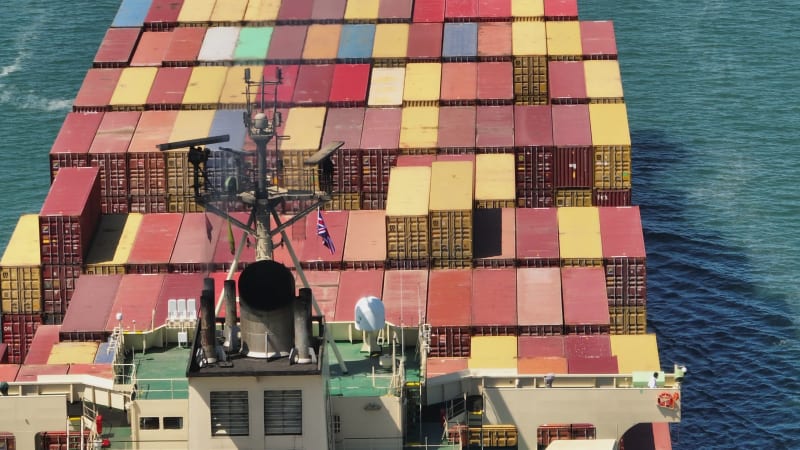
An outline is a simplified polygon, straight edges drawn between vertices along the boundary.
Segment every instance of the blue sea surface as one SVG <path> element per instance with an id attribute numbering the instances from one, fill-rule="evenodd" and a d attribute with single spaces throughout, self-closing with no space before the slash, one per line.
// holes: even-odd
<path id="1" fill-rule="evenodd" d="M 626 0 L 580 1 L 581 19 L 614 20 L 634 151 L 634 203 L 641 205 L 648 256 L 648 329 L 658 334 L 662 368 L 669 369 L 675 361 L 689 367 L 683 394 L 683 422 L 672 427 L 673 449 L 800 449 L 800 234 L 797 223 L 800 206 L 800 173 L 796 151 L 800 126 L 800 59 L 798 55 L 800 12 L 795 1 L 743 2 L 724 0 L 655 2 Z M 38 212 L 49 186 L 48 152 L 118 5 L 118 0 L 59 2 L 39 0 L 16 2 L 1 0 L 3 14 L 0 30 L 0 161 L 0 253 L 4 248 L 20 214 Z"/>

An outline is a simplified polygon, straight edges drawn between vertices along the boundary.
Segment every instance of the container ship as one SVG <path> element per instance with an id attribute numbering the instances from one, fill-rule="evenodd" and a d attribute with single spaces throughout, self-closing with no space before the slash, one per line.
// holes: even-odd
<path id="1" fill-rule="evenodd" d="M 3 343 L 0 347 L 0 449 L 413 449 L 671 449 L 669 424 L 681 421 L 683 365 L 660 361 L 656 336 L 647 330 L 646 255 L 639 207 L 631 204 L 631 142 L 612 21 L 579 21 L 577 0 L 123 0 L 49 153 L 50 190 L 39 212 L 21 216 L 1 261 Z"/>

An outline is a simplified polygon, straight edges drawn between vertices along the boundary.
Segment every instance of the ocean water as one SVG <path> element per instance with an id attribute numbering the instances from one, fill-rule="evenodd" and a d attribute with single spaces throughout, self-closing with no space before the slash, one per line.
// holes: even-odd
<path id="1" fill-rule="evenodd" d="M 796 223 L 800 209 L 800 173 L 796 148 L 800 119 L 797 48 L 800 13 L 794 1 L 746 2 L 723 0 L 657 2 L 625 0 L 580 1 L 582 19 L 614 19 L 634 150 L 634 203 L 641 205 L 648 253 L 648 314 L 650 331 L 658 333 L 662 368 L 678 362 L 689 366 L 683 394 L 683 422 L 672 427 L 673 449 L 800 449 L 800 236 Z M 0 0 L 4 14 L 0 25 L 0 136 L 4 146 L 0 155 L 0 253 L 4 248 L 20 213 L 37 213 L 48 189 L 48 152 L 118 4 L 117 0 L 58 2 L 39 0 L 16 2 Z"/>

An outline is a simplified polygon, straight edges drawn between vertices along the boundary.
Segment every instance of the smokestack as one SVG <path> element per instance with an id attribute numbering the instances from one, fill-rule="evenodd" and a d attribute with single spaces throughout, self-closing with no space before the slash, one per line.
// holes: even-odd
<path id="1" fill-rule="evenodd" d="M 271 260 L 262 260 L 248 265 L 241 274 L 238 283 L 239 301 L 241 317 L 240 323 L 241 341 L 241 352 L 249 357 L 270 359 L 288 356 L 293 348 L 294 327 L 293 312 L 296 295 L 294 277 L 291 271 L 282 264 Z"/>
<path id="2" fill-rule="evenodd" d="M 310 317 L 311 313 L 312 293 L 310 288 L 301 288 L 294 304 L 294 341 L 298 356 L 297 361 L 298 364 L 308 364 L 312 362 L 309 349 L 311 344 L 311 322 Z"/>
<path id="3" fill-rule="evenodd" d="M 226 346 L 230 351 L 234 351 L 239 348 L 237 318 L 236 293 L 236 284 L 235 280 L 224 280 L 224 300 L 226 314 L 225 315 L 225 336 Z"/>
<path id="4" fill-rule="evenodd" d="M 200 331 L 201 335 L 201 344 L 208 364 L 216 363 L 216 333 L 214 305 L 214 280 L 211 278 L 204 278 L 204 288 L 201 294 L 201 300 L 200 304 L 201 310 L 201 327 Z"/>

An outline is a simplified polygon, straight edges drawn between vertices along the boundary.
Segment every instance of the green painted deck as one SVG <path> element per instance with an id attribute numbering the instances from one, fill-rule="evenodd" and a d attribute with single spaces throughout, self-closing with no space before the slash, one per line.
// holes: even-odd
<path id="1" fill-rule="evenodd" d="M 330 395 L 337 396 L 357 397 L 366 396 L 378 396 L 386 394 L 391 386 L 391 367 L 385 368 L 380 365 L 378 357 L 371 357 L 366 353 L 361 352 L 362 343 L 336 342 L 335 344 L 345 362 L 348 370 L 348 374 L 343 374 L 336 358 L 329 345 L 327 349 L 330 374 L 328 385 Z M 415 348 L 406 348 L 405 377 L 405 382 L 418 382 L 420 374 L 418 361 L 415 352 Z M 389 348 L 384 348 L 384 353 L 391 352 Z M 401 358 L 400 353 L 396 357 Z"/>
<path id="2" fill-rule="evenodd" d="M 151 400 L 158 399 L 188 399 L 188 381 L 185 373 L 191 352 L 190 348 L 174 347 L 167 348 L 151 348 L 143 353 L 139 352 L 134 354 L 133 363 L 136 368 L 136 382 L 138 390 L 138 398 Z"/>

